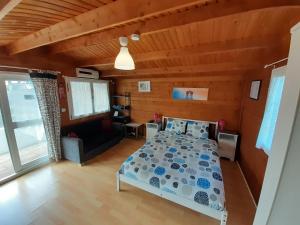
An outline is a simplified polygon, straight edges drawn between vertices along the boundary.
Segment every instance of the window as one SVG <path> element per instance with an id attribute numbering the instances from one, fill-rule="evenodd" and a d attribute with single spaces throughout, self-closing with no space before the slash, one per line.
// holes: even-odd
<path id="1" fill-rule="evenodd" d="M 281 98 L 283 90 L 285 78 L 284 73 L 285 75 L 285 66 L 277 69 L 273 70 L 269 88 L 267 100 L 264 114 L 263 119 L 258 136 L 257 140 L 256 147 L 262 149 L 269 155 L 271 150 L 273 138 L 275 130 L 276 123 L 280 106 Z"/>
<path id="2" fill-rule="evenodd" d="M 65 79 L 68 87 L 68 101 L 69 107 L 70 119 L 75 119 L 85 117 L 102 113 L 109 112 L 110 110 L 108 81 L 77 78 L 66 77 Z"/>

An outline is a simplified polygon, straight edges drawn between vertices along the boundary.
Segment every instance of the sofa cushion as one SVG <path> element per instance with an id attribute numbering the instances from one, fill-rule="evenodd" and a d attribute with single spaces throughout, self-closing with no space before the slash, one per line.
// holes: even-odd
<path id="1" fill-rule="evenodd" d="M 98 120 L 94 120 L 85 122 L 70 126 L 62 128 L 62 136 L 66 136 L 70 133 L 72 132 L 76 133 L 78 137 L 84 139 L 84 138 L 92 136 L 96 134 L 102 133 L 102 119 L 96 119 Z"/>
<path id="2" fill-rule="evenodd" d="M 112 120 L 110 119 L 103 119 L 101 122 L 103 132 L 106 133 L 111 134 L 113 133 L 113 129 Z"/>
<path id="3" fill-rule="evenodd" d="M 106 135 L 100 134 L 99 135 L 95 135 L 90 137 L 87 137 L 83 139 L 84 151 L 84 152 L 88 152 L 98 147 L 107 141 L 108 141 L 108 139 Z"/>

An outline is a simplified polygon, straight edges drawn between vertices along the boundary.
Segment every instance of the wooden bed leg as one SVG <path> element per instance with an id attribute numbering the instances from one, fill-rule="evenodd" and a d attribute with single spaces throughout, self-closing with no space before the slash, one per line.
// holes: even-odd
<path id="1" fill-rule="evenodd" d="M 228 214 L 227 211 L 224 211 L 222 215 L 221 221 L 220 225 L 226 225 L 227 221 Z"/>
<path id="2" fill-rule="evenodd" d="M 118 193 L 120 190 L 120 181 L 119 172 L 116 173 L 116 177 L 117 181 L 116 179 L 117 189 Z"/>

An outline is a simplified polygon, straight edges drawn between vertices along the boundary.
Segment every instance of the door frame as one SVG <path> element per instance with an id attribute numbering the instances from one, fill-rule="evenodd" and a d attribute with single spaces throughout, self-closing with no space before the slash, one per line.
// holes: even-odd
<path id="1" fill-rule="evenodd" d="M 300 45 L 299 41 L 300 35 L 300 22 L 291 29 L 292 36 L 287 66 L 285 82 L 277 121 L 270 156 L 268 160 L 265 176 L 259 201 L 253 225 L 264 225 L 268 224 L 277 192 L 279 184 L 285 164 L 286 157 L 293 128 L 296 116 L 299 97 L 299 89 L 300 79 L 299 75 L 300 67 L 299 63 L 300 51 Z"/>
<path id="2" fill-rule="evenodd" d="M 6 88 L 5 84 L 5 80 L 11 80 L 26 81 L 30 80 L 29 74 L 24 72 L 12 72 L 0 71 L 0 106 L 2 113 L 3 124 L 5 129 L 5 132 L 7 140 L 12 163 L 14 168 L 15 174 L 12 175 L 0 181 L 0 185 L 1 184 L 17 177 L 41 165 L 45 164 L 49 162 L 48 156 L 42 157 L 34 160 L 28 163 L 22 164 L 20 159 L 19 152 L 14 132 L 14 129 L 17 128 L 20 123 L 14 122 L 12 120 L 8 97 Z M 27 125 L 31 125 L 35 124 L 35 121 L 31 122 L 27 122 L 23 123 L 23 127 Z"/>

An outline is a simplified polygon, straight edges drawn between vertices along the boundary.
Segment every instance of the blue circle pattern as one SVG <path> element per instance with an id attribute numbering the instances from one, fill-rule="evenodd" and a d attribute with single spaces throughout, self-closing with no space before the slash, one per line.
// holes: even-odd
<path id="1" fill-rule="evenodd" d="M 221 171 L 219 167 L 217 166 L 212 166 L 211 169 L 216 172 L 220 172 Z"/>
<path id="2" fill-rule="evenodd" d="M 165 174 L 165 170 L 166 172 L 165 168 L 159 166 L 155 168 L 154 172 L 156 175 L 160 175 L 160 176 Z"/>
<path id="3" fill-rule="evenodd" d="M 150 182 L 149 180 L 150 185 L 151 185 L 158 188 L 160 187 L 160 182 L 159 178 L 155 177 L 151 177 Z"/>
<path id="4" fill-rule="evenodd" d="M 131 156 L 127 158 L 129 159 L 126 160 L 126 162 L 129 162 L 133 160 L 133 157 Z"/>
<path id="5" fill-rule="evenodd" d="M 204 154 L 203 154 L 199 157 L 204 160 L 209 160 L 210 158 L 208 155 Z"/>
<path id="6" fill-rule="evenodd" d="M 184 171 L 183 167 L 182 169 L 181 167 L 179 170 L 180 173 L 183 173 Z"/>
<path id="7" fill-rule="evenodd" d="M 124 174 L 129 177 L 137 180 L 139 176 L 146 176 L 146 174 L 154 174 L 151 176 L 146 178 L 149 184 L 157 188 L 168 189 L 166 184 L 171 185 L 169 191 L 177 195 L 175 189 L 182 190 L 180 189 L 186 185 L 192 186 L 192 190 L 195 190 L 194 195 L 194 201 L 208 206 L 212 200 L 211 196 L 220 195 L 221 191 L 219 188 L 214 188 L 213 181 L 209 180 L 209 176 L 218 181 L 222 181 L 221 171 L 219 166 L 215 164 L 217 160 L 213 157 L 218 155 L 218 153 L 214 151 L 215 148 L 213 144 L 204 142 L 200 147 L 203 149 L 197 148 L 187 139 L 180 136 L 176 136 L 175 145 L 177 147 L 170 147 L 171 143 L 167 146 L 162 148 L 159 143 L 168 142 L 163 139 L 156 141 L 160 145 L 158 145 L 153 142 L 148 142 L 136 153 L 137 159 L 132 156 L 127 158 L 124 171 L 124 165 L 121 169 Z M 199 164 L 194 168 L 188 166 L 191 159 L 192 160 Z M 156 154 L 162 150 L 166 152 L 161 153 L 163 157 L 159 160 Z M 186 173 L 190 175 L 186 178 L 183 177 L 177 173 Z M 198 192 L 193 187 L 197 186 L 201 188 Z M 172 180 L 167 171 L 171 169 L 170 174 L 172 174 Z M 130 166 L 132 172 L 128 172 Z M 149 160 L 150 164 L 144 163 Z M 207 190 L 211 188 L 211 192 Z M 173 136 L 169 135 L 170 139 Z"/>
<path id="8" fill-rule="evenodd" d="M 145 153 L 141 153 L 139 156 L 139 157 L 144 158 L 148 157 L 147 156 L 147 154 Z"/>
<path id="9" fill-rule="evenodd" d="M 197 186 L 202 187 L 200 188 L 206 189 L 210 188 L 210 183 L 208 179 L 204 178 L 198 178 L 197 182 Z"/>
<path id="10" fill-rule="evenodd" d="M 169 152 L 174 153 L 178 150 L 177 149 L 173 147 L 170 147 L 169 150 Z"/>
<path id="11" fill-rule="evenodd" d="M 199 165 L 201 166 L 208 167 L 209 165 L 209 163 L 205 161 L 199 161 Z"/>
<path id="12" fill-rule="evenodd" d="M 185 160 L 180 158 L 174 158 L 174 162 L 181 164 L 184 164 L 185 162 Z"/>
<path id="13" fill-rule="evenodd" d="M 208 205 L 209 205 L 209 201 L 208 194 L 206 192 L 200 191 L 196 193 L 194 197 L 194 201 L 201 204 Z"/>
<path id="14" fill-rule="evenodd" d="M 220 190 L 218 188 L 214 188 L 213 191 L 217 194 L 219 195 L 220 194 Z"/>
<path id="15" fill-rule="evenodd" d="M 165 157 L 170 158 L 174 157 L 173 156 L 173 154 L 171 153 L 167 153 L 166 152 Z"/>
<path id="16" fill-rule="evenodd" d="M 180 167 L 180 165 L 176 163 L 172 163 L 171 166 L 172 169 L 179 169 Z"/>
<path id="17" fill-rule="evenodd" d="M 216 172 L 213 172 L 212 177 L 213 175 L 213 178 L 217 180 L 222 181 L 222 178 L 220 174 Z"/>

